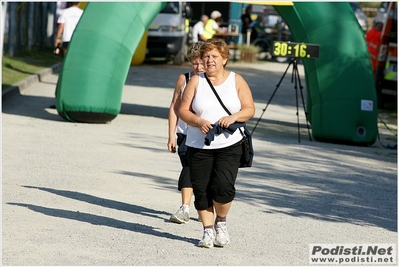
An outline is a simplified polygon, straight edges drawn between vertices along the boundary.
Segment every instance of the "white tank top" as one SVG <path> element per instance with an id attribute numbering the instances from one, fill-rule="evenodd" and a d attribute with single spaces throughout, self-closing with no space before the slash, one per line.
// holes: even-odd
<path id="1" fill-rule="evenodd" d="M 199 76 L 199 81 L 196 93 L 192 103 L 192 107 L 196 115 L 215 124 L 221 117 L 228 116 L 227 112 L 224 109 L 219 102 L 205 78 L 203 72 Z M 209 146 L 204 145 L 205 136 L 198 127 L 188 125 L 187 134 L 186 145 L 190 147 L 205 149 L 214 149 L 227 147 L 236 143 L 242 139 L 242 135 L 238 129 L 234 134 L 223 133 L 215 136 L 214 141 L 213 140 Z M 229 111 L 233 114 L 241 110 L 241 103 L 238 97 L 235 80 L 235 73 L 231 71 L 229 76 L 223 84 L 214 87 L 222 101 Z"/>
<path id="2" fill-rule="evenodd" d="M 179 118 L 178 119 L 176 131 L 176 133 L 180 133 L 186 135 L 187 133 L 187 125 L 184 121 Z M 180 97 L 180 101 L 182 100 L 182 96 L 185 88 L 187 84 L 187 80 L 185 80 L 185 83 L 184 88 L 183 88 L 179 97 Z M 188 75 L 188 80 L 192 79 L 191 78 L 191 72 L 189 72 Z"/>

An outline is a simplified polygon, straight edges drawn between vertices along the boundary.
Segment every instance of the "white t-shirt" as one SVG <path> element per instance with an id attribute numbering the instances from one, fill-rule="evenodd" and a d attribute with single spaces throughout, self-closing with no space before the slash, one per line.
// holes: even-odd
<path id="1" fill-rule="evenodd" d="M 212 23 L 212 29 L 217 30 L 220 28 L 217 22 L 216 21 Z"/>
<path id="2" fill-rule="evenodd" d="M 199 41 L 201 41 L 203 40 L 200 40 L 199 35 L 202 35 L 204 32 L 204 25 L 202 21 L 200 21 L 196 23 L 193 28 L 193 40 L 192 38 L 193 43 L 195 43 Z"/>
<path id="3" fill-rule="evenodd" d="M 222 117 L 228 116 L 227 112 L 224 109 L 219 102 L 205 78 L 203 72 L 199 76 L 199 81 L 196 93 L 193 100 L 192 105 L 193 110 L 197 116 L 209 121 L 214 124 Z M 204 145 L 205 136 L 198 127 L 188 125 L 187 134 L 186 145 L 190 147 L 205 149 L 215 149 L 227 147 L 236 143 L 242 139 L 242 135 L 238 129 L 236 132 L 231 135 L 228 133 L 223 133 L 216 136 L 209 146 Z M 235 73 L 231 71 L 229 76 L 223 84 L 214 87 L 222 101 L 229 111 L 233 114 L 241 110 L 241 103 L 238 96 L 235 80 Z"/>
<path id="4" fill-rule="evenodd" d="M 63 10 L 63 11 L 57 22 L 59 23 L 63 23 L 64 25 L 62 40 L 64 42 L 70 42 L 73 32 L 75 29 L 80 19 L 83 12 L 84 11 L 77 7 L 72 7 L 68 8 Z"/>
<path id="5" fill-rule="evenodd" d="M 187 134 L 187 125 L 179 116 L 177 123 L 176 133 L 181 133 L 185 135 Z M 185 88 L 187 84 L 185 80 L 185 84 L 184 87 L 181 92 L 180 97 L 180 102 L 182 99 L 183 93 Z M 188 74 L 188 80 L 190 80 L 192 75 L 192 74 L 190 71 Z"/>

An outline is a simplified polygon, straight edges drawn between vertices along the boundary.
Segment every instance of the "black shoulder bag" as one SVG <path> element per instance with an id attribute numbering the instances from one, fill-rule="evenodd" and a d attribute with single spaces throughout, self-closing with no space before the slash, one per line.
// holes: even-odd
<path id="1" fill-rule="evenodd" d="M 242 148 L 242 153 L 240 161 L 240 165 L 239 168 L 250 167 L 252 166 L 253 151 L 252 147 L 252 143 L 249 139 L 247 135 L 250 135 L 249 131 L 245 131 L 248 133 L 244 134 L 243 131 L 239 128 L 240 133 L 242 134 L 243 138 L 240 144 L 241 144 Z M 229 115 L 231 115 L 231 113 L 223 103 L 212 84 L 204 72 L 204 75 L 207 81 L 215 95 L 221 105 L 227 113 Z"/>
<path id="2" fill-rule="evenodd" d="M 190 79 L 190 73 L 189 72 L 184 74 L 185 76 L 186 81 L 186 85 L 187 85 Z"/>

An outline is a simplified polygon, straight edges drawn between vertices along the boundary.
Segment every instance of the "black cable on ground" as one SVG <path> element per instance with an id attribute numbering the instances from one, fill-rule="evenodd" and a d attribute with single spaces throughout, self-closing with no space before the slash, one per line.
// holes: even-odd
<path id="1" fill-rule="evenodd" d="M 389 149 L 395 149 L 396 151 L 397 147 L 397 144 L 391 145 L 389 143 L 386 145 L 384 145 L 380 139 L 380 137 L 378 129 L 377 130 L 377 134 L 378 140 L 383 147 Z M 379 117 L 381 116 L 378 116 L 379 119 L 389 131 L 395 135 L 396 138 L 397 136 L 397 135 L 394 131 L 390 129 L 386 123 Z"/>

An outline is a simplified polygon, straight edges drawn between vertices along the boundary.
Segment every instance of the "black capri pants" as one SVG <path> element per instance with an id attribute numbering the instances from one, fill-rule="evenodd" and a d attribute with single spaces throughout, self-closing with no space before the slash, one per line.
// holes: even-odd
<path id="1" fill-rule="evenodd" d="M 62 45 L 63 48 L 67 49 L 70 42 L 63 42 Z"/>
<path id="2" fill-rule="evenodd" d="M 219 203 L 227 203 L 232 201 L 235 196 L 235 183 L 238 172 L 242 150 L 240 141 L 235 144 L 225 148 L 217 149 L 201 149 L 190 147 L 187 150 L 189 162 L 191 182 L 193 187 L 193 191 L 195 196 L 194 205 L 197 210 L 204 210 L 212 206 L 213 206 L 213 200 Z"/>
<path id="3" fill-rule="evenodd" d="M 177 133 L 177 137 L 178 153 L 180 160 L 182 168 L 179 178 L 178 183 L 178 189 L 180 192 L 182 188 L 192 188 L 192 186 L 190 176 L 189 166 L 187 152 L 187 147 L 185 144 L 186 139 L 186 135 L 179 133 Z"/>

